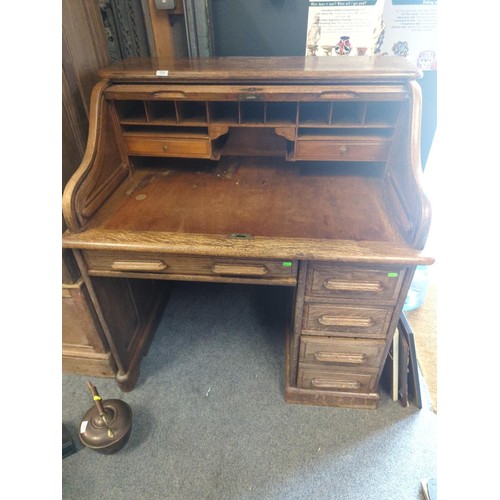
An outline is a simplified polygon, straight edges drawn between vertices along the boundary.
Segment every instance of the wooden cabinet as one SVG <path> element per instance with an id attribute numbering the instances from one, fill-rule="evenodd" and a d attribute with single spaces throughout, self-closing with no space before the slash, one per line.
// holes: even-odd
<path id="1" fill-rule="evenodd" d="M 101 15 L 97 1 L 67 0 L 62 3 L 62 136 L 62 183 L 64 187 L 75 172 L 80 164 L 84 155 L 89 123 L 88 120 L 90 97 L 93 87 L 98 79 L 96 73 L 99 67 L 109 63 L 109 58 Z M 86 287 L 70 250 L 64 248 L 62 257 L 62 368 L 64 372 L 76 373 L 91 376 L 115 377 L 116 366 Z M 67 228 L 63 222 L 63 231 Z"/>
<path id="2" fill-rule="evenodd" d="M 88 146 L 84 160 L 64 191 L 63 208 L 68 227 L 62 245 L 74 252 L 118 368 L 117 380 L 124 391 L 134 388 L 140 362 L 158 320 L 165 291 L 161 285 L 176 280 L 261 284 L 292 287 L 291 316 L 285 330 L 286 401 L 298 403 L 376 408 L 380 376 L 416 265 L 432 263 L 432 258 L 421 254 L 430 224 L 430 206 L 421 186 L 419 156 L 420 112 L 419 71 L 401 57 L 337 58 L 294 57 L 290 58 L 139 59 L 102 69 L 92 96 Z"/>
<path id="3" fill-rule="evenodd" d="M 296 397 L 308 397 L 301 389 L 305 389 L 326 392 L 321 400 L 331 404 L 341 404 L 349 397 L 349 406 L 374 408 L 379 397 L 376 390 L 392 335 L 401 311 L 402 290 L 406 291 L 412 271 L 397 265 L 379 267 L 362 265 L 330 264 L 309 262 L 305 274 L 305 290 L 303 298 L 296 301 L 302 312 L 302 323 L 295 326 L 299 351 Z"/>
<path id="4" fill-rule="evenodd" d="M 67 283 L 62 285 L 62 326 L 63 330 L 62 349 L 62 368 L 64 372 L 76 373 L 89 376 L 114 377 L 116 372 L 116 367 L 108 347 L 104 339 L 104 335 L 83 281 L 79 279 L 74 283 Z"/>

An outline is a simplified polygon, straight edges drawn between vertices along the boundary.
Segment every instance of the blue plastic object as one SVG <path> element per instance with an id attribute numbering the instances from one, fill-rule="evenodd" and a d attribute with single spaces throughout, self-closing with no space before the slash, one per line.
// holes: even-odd
<path id="1" fill-rule="evenodd" d="M 428 266 L 417 266 L 412 282 L 403 307 L 403 311 L 408 311 L 415 310 L 423 304 L 427 295 L 429 287 L 429 271 Z"/>

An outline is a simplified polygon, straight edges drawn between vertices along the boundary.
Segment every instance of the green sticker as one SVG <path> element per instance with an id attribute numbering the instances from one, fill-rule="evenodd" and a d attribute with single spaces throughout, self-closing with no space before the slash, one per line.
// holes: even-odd
<path id="1" fill-rule="evenodd" d="M 292 267 L 292 262 L 282 262 L 282 266 L 285 267 Z"/>
<path id="2" fill-rule="evenodd" d="M 398 277 L 398 273 L 396 272 L 391 272 L 386 275 L 391 278 L 394 277 Z"/>

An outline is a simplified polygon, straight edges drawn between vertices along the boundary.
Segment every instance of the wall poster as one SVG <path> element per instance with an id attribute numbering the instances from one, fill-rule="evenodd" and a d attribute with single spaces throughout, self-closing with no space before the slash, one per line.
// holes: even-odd
<path id="1" fill-rule="evenodd" d="M 316 1 L 310 0 L 309 5 L 306 47 L 306 55 L 315 56 L 350 56 L 397 55 L 405 57 L 422 70 L 437 70 L 437 0 L 357 0 Z"/>

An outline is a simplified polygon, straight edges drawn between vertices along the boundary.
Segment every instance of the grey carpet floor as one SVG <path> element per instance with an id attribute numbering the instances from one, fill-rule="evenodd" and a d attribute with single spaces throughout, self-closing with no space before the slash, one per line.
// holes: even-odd
<path id="1" fill-rule="evenodd" d="M 406 408 L 391 400 L 388 390 L 384 390 L 377 411 L 286 404 L 283 397 L 283 348 L 284 288 L 217 284 L 179 283 L 174 286 L 170 299 L 148 354 L 143 360 L 138 384 L 132 392 L 122 393 L 113 379 L 91 378 L 70 374 L 62 375 L 62 419 L 75 440 L 77 452 L 62 460 L 62 499 L 218 499 L 389 499 L 406 500 L 421 499 L 421 480 L 436 476 L 437 416 L 432 412 L 423 382 L 424 409 L 418 410 L 413 404 Z M 104 455 L 83 446 L 78 439 L 80 420 L 93 403 L 85 383 L 88 379 L 94 383 L 104 399 L 118 398 L 129 403 L 133 413 L 133 426 L 129 441 L 123 449 L 112 455 Z"/>

